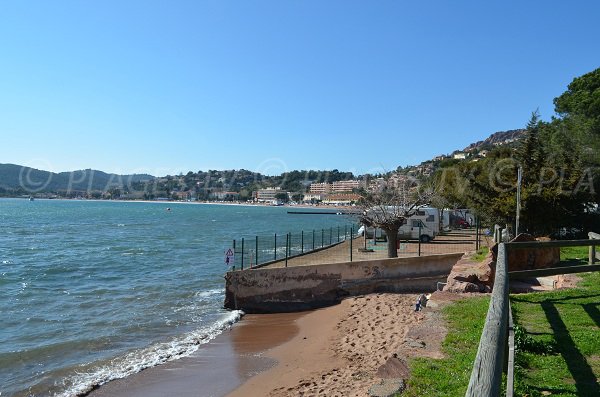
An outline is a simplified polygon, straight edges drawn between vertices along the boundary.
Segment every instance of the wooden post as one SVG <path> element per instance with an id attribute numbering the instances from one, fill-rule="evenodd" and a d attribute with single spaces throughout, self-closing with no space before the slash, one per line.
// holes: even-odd
<path id="1" fill-rule="evenodd" d="M 513 397 L 514 393 L 514 374 L 515 352 L 514 324 L 512 314 L 511 307 L 509 301 L 508 308 L 509 313 L 508 326 L 508 340 L 507 353 L 508 355 L 506 377 L 506 397 Z"/>
<path id="2" fill-rule="evenodd" d="M 597 256 L 596 248 L 594 245 L 590 245 L 589 250 L 589 264 L 591 265 L 595 264 L 598 259 L 598 254 Z M 588 236 L 590 240 L 596 240 L 600 239 L 600 234 L 594 233 L 595 232 L 590 232 L 589 231 Z"/>
<path id="3" fill-rule="evenodd" d="M 498 253 L 496 265 L 496 275 L 489 307 L 469 383 L 466 397 L 496 397 L 500 395 L 504 362 L 505 348 L 508 324 L 508 294 L 507 257 L 505 244 L 501 243 L 498 248 Z"/>

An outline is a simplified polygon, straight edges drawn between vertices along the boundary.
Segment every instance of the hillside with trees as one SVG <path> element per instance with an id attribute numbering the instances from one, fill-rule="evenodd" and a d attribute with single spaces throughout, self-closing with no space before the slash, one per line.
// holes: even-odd
<path id="1" fill-rule="evenodd" d="M 447 206 L 472 208 L 489 224 L 494 223 L 514 225 L 516 215 L 516 196 L 518 167 L 522 168 L 521 230 L 536 235 L 552 234 L 559 230 L 600 230 L 598 207 L 600 187 L 600 151 L 600 68 L 573 80 L 566 92 L 554 99 L 555 109 L 558 116 L 547 122 L 540 121 L 537 111 L 533 112 L 525 130 L 523 137 L 515 147 L 501 147 L 491 151 L 484 159 L 449 164 L 437 170 L 431 181 Z"/>

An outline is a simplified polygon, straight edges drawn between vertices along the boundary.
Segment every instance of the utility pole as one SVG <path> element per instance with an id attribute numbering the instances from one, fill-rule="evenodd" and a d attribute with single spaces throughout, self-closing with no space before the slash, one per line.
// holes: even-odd
<path id="1" fill-rule="evenodd" d="M 516 213 L 516 214 L 515 237 L 519 235 L 519 224 L 520 220 L 521 202 L 521 194 L 522 172 L 522 168 L 523 167 L 519 166 L 518 171 L 517 182 Z"/>

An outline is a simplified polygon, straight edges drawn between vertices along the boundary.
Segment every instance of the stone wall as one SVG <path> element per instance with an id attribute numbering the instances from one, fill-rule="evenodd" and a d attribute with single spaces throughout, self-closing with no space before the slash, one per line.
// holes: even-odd
<path id="1" fill-rule="evenodd" d="M 544 248 L 509 248 L 507 251 L 508 271 L 531 270 L 553 267 L 560 262 L 560 248 L 554 247 L 546 247 Z M 547 238 L 535 238 L 527 234 L 520 234 L 510 242 L 551 241 Z M 494 264 L 495 263 L 498 248 L 497 245 L 492 248 Z"/>
<path id="2" fill-rule="evenodd" d="M 445 282 L 450 271 L 462 254 L 446 254 L 407 258 L 382 259 L 378 260 L 280 268 L 249 269 L 242 271 L 229 272 L 225 275 L 226 285 L 225 307 L 229 309 L 241 309 L 248 313 L 265 313 L 299 311 L 336 304 L 345 296 L 381 292 L 434 292 L 438 282 Z"/>

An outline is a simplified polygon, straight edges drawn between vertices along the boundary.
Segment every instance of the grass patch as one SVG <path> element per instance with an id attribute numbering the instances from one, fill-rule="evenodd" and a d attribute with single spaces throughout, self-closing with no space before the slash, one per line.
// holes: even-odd
<path id="1" fill-rule="evenodd" d="M 574 260 L 581 260 L 587 262 L 589 258 L 589 247 L 562 247 L 560 250 L 560 257 L 561 261 Z"/>
<path id="2" fill-rule="evenodd" d="M 550 394 L 554 396 L 600 396 L 600 387 L 597 381 L 600 376 L 600 302 L 600 272 L 582 274 L 582 282 L 574 289 L 531 294 L 511 295 L 511 301 L 515 322 L 520 326 L 520 333 L 516 361 L 516 395 L 535 397 Z M 577 247 L 561 249 L 561 259 L 570 260 L 581 258 L 582 250 Z"/>
<path id="3" fill-rule="evenodd" d="M 442 346 L 446 359 L 436 359 L 418 358 L 410 362 L 411 374 L 407 389 L 402 393 L 402 397 L 435 396 L 461 396 L 465 395 L 483 327 L 489 304 L 489 297 L 478 297 L 459 301 L 445 307 L 443 311 L 448 325 L 448 334 Z"/>
<path id="4" fill-rule="evenodd" d="M 471 259 L 476 262 L 481 262 L 485 259 L 489 252 L 489 248 L 487 247 L 483 247 L 478 250 L 477 250 L 475 254 L 471 256 Z"/>

